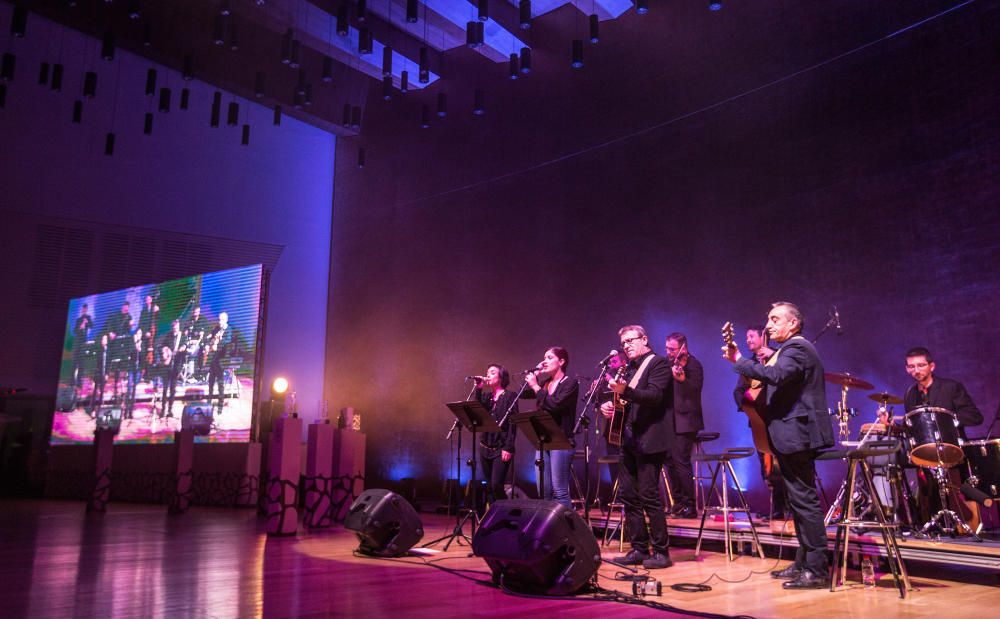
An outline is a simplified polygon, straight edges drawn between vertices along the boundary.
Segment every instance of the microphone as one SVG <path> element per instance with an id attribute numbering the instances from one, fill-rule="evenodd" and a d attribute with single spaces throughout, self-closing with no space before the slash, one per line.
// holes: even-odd
<path id="1" fill-rule="evenodd" d="M 599 363 L 598 365 L 602 365 L 610 361 L 610 359 L 618 355 L 619 353 L 616 349 L 612 349 Z"/>
<path id="2" fill-rule="evenodd" d="M 843 334 L 843 331 L 841 325 L 839 313 L 836 306 L 833 306 L 833 316 L 832 316 L 837 335 L 839 336 Z"/>
<path id="3" fill-rule="evenodd" d="M 482 376 L 466 376 L 464 381 L 474 380 L 480 382 L 484 382 L 486 377 Z"/>
<path id="4" fill-rule="evenodd" d="M 520 373 L 523 375 L 540 372 L 542 368 L 543 363 L 539 363 L 535 368 L 524 370 Z"/>

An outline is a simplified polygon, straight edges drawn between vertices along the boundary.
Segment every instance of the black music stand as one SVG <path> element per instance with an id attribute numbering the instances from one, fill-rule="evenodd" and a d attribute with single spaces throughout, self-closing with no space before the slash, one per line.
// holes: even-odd
<path id="1" fill-rule="evenodd" d="M 573 447 L 568 438 L 549 412 L 539 410 L 518 413 L 512 416 L 511 420 L 537 449 L 539 454 L 535 461 L 537 472 L 537 481 L 536 485 L 539 499 L 544 498 L 544 458 L 545 452 L 553 450 L 569 449 Z"/>
<path id="2" fill-rule="evenodd" d="M 457 421 L 471 433 L 472 437 L 471 457 L 468 463 L 471 468 L 470 490 L 466 495 L 467 505 L 471 498 L 471 509 L 466 507 L 464 517 L 460 510 L 456 510 L 456 525 L 452 533 L 434 540 L 423 546 L 430 546 L 444 540 L 448 540 L 443 549 L 447 551 L 452 542 L 458 540 L 460 545 L 463 539 L 471 545 L 471 538 L 463 533 L 464 523 L 472 518 L 472 533 L 474 537 L 478 518 L 476 510 L 478 506 L 476 471 L 477 463 L 476 449 L 477 445 L 476 432 L 500 432 L 500 427 L 479 400 L 469 400 L 464 401 L 447 403 L 446 405 L 456 417 Z"/>

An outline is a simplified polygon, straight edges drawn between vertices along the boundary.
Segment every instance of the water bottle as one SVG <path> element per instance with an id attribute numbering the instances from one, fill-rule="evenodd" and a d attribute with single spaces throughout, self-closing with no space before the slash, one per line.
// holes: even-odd
<path id="1" fill-rule="evenodd" d="M 861 569 L 863 583 L 866 588 L 874 588 L 876 585 L 876 580 L 874 566 L 871 559 L 867 554 L 862 558 Z"/>

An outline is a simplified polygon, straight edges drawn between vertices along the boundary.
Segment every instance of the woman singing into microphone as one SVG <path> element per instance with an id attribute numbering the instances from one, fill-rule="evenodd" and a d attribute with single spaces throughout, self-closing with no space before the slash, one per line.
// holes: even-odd
<path id="1" fill-rule="evenodd" d="M 486 482 L 486 500 L 490 506 L 497 500 L 506 499 L 505 484 L 515 448 L 516 427 L 510 421 L 508 415 L 508 420 L 504 422 L 498 433 L 484 433 L 480 442 L 483 478 Z M 484 376 L 476 378 L 476 391 L 475 396 L 491 414 L 494 420 L 499 424 L 510 409 L 510 416 L 518 412 L 516 393 L 507 389 L 510 382 L 509 370 L 498 364 L 490 364 Z"/>
<path id="2" fill-rule="evenodd" d="M 545 352 L 543 360 L 536 370 L 527 374 L 525 380 L 529 388 L 534 391 L 537 402 L 537 409 L 548 412 L 565 433 L 572 443 L 578 396 L 578 382 L 565 374 L 569 360 L 568 352 L 562 347 L 552 347 Z M 574 449 L 570 449 L 550 451 L 548 461 L 544 469 L 544 478 L 545 498 L 555 500 L 572 509 L 570 494 L 570 474 Z"/>

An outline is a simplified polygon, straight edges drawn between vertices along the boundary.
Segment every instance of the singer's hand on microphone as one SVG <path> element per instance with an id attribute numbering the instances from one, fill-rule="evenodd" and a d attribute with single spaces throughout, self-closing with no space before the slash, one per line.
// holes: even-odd
<path id="1" fill-rule="evenodd" d="M 525 381 L 533 391 L 539 391 L 540 387 L 537 378 L 537 374 L 534 372 L 530 372 L 525 375 Z"/>

